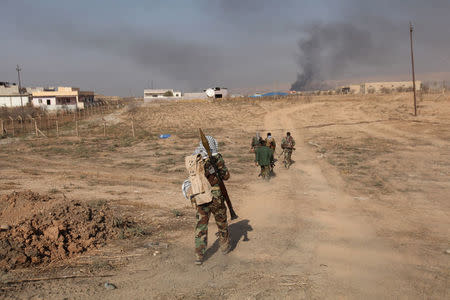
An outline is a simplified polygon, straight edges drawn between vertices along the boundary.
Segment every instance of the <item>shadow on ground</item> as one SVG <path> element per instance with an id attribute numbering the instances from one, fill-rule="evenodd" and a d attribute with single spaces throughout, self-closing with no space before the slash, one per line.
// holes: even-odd
<path id="1" fill-rule="evenodd" d="M 246 219 L 237 222 L 230 225 L 229 224 L 230 243 L 232 252 L 237 246 L 241 238 L 244 243 L 250 240 L 248 237 L 248 232 L 254 230 L 249 223 L 250 221 Z M 211 247 L 207 249 L 204 259 L 206 261 L 211 257 L 218 251 L 220 246 L 217 238 Z"/>

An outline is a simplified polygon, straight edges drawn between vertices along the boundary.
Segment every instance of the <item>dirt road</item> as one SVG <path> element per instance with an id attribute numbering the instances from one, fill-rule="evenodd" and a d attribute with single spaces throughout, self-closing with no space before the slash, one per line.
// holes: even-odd
<path id="1" fill-rule="evenodd" d="M 240 218 L 230 224 L 233 251 L 225 256 L 221 254 L 215 241 L 215 224 L 210 224 L 209 240 L 210 246 L 205 263 L 200 267 L 193 264 L 193 234 L 191 229 L 183 229 L 169 238 L 170 247 L 157 250 L 154 256 L 146 249 L 136 249 L 127 265 L 115 272 L 107 280 L 118 286 L 116 290 L 106 290 L 101 285 L 106 279 L 101 278 L 70 280 L 46 283 L 44 291 L 27 294 L 53 298 L 64 297 L 75 298 L 146 299 L 150 298 L 163 299 L 346 299 L 379 298 L 412 299 L 424 298 L 441 299 L 448 298 L 450 290 L 448 243 L 449 231 L 448 179 L 450 175 L 445 164 L 441 165 L 440 177 L 432 182 L 420 181 L 421 195 L 406 183 L 417 187 L 417 182 L 404 181 L 426 173 L 433 161 L 427 161 L 426 154 L 434 151 L 448 164 L 450 149 L 446 134 L 422 134 L 417 130 L 413 136 L 405 134 L 410 131 L 384 116 L 365 115 L 363 106 L 356 106 L 351 102 L 333 108 L 333 117 L 321 118 L 328 103 L 301 103 L 278 108 L 266 103 L 267 113 L 261 127 L 271 130 L 279 144 L 285 131 L 290 129 L 297 143 L 293 164 L 288 171 L 278 164 L 275 177 L 268 184 L 257 178 L 258 169 L 249 167 L 243 180 L 231 178 L 229 191 Z M 350 148 L 346 129 L 353 143 L 365 141 L 365 146 L 351 146 L 358 150 L 351 153 L 351 164 L 345 164 L 336 160 L 346 158 Z M 423 166 L 417 166 L 415 172 L 408 171 L 408 160 L 412 155 L 421 156 Z M 400 141 L 407 149 L 387 151 L 396 145 L 388 143 L 380 150 L 381 139 Z M 343 140 L 337 153 L 327 143 L 327 136 Z M 407 145 L 413 138 L 428 142 L 423 147 Z M 375 182 L 376 190 L 369 184 L 377 175 L 383 183 Z M 405 176 L 405 180 L 388 167 L 392 165 Z M 316 129 L 309 129 L 309 125 L 332 124 Z M 336 126 L 341 120 L 355 125 Z M 383 176 L 382 169 L 389 173 L 390 177 Z M 366 172 L 363 181 L 359 172 Z M 352 110 L 359 110 L 357 115 L 351 114 Z M 335 161 L 335 167 L 329 167 Z"/>

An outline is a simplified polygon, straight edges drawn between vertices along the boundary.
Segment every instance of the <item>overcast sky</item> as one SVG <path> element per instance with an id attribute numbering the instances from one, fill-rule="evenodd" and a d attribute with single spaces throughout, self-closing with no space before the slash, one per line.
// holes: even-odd
<path id="1" fill-rule="evenodd" d="M 198 90 L 213 86 L 222 86 L 234 89 L 293 83 L 301 72 L 305 56 L 298 44 L 310 40 L 319 41 L 317 51 L 309 49 L 310 53 L 316 53 L 314 62 L 320 65 L 320 79 L 327 80 L 391 77 L 408 78 L 410 65 L 408 21 L 415 23 L 415 38 L 418 75 L 436 72 L 448 72 L 450 68 L 450 0 L 302 0 L 159 0 L 115 0 L 0 0 L 0 81 L 16 81 L 15 64 L 22 66 L 24 86 L 72 85 L 110 95 L 140 95 L 153 82 L 154 88 L 173 88 L 185 91 Z M 338 38 L 322 41 L 331 34 Z"/>

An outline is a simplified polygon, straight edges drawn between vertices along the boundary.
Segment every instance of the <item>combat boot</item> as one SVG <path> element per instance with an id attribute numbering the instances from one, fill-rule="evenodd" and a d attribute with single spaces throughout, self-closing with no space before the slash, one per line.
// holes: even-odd
<path id="1" fill-rule="evenodd" d="M 203 256 L 201 256 L 197 255 L 196 259 L 194 263 L 196 264 L 194 265 L 202 265 L 204 258 L 203 260 Z"/>

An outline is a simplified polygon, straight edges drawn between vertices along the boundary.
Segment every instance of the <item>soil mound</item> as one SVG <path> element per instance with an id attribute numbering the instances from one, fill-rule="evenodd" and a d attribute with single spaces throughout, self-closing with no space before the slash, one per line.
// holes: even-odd
<path id="1" fill-rule="evenodd" d="M 127 229 L 133 227 L 134 223 L 119 217 L 115 217 L 112 211 L 106 202 L 87 203 L 65 199 L 64 201 L 55 201 L 54 205 L 38 212 L 31 217 L 26 218 L 17 224 L 11 224 L 9 228 L 3 228 L 0 232 L 0 269 L 7 270 L 15 268 L 19 266 L 24 267 L 68 258 L 104 244 L 107 240 L 123 236 L 132 231 Z M 5 213 L 19 214 L 23 207 L 29 207 L 44 202 L 52 201 L 51 197 L 27 191 L 19 193 L 15 192 L 0 198 L 5 208 L 0 216 L 2 221 Z"/>
<path id="2" fill-rule="evenodd" d="M 13 193 L 0 196 L 0 223 L 2 224 L 15 225 L 39 212 L 44 210 L 48 207 L 54 204 L 54 202 L 58 200 L 48 195 L 42 195 L 29 190 L 27 191 L 13 192 Z"/>

